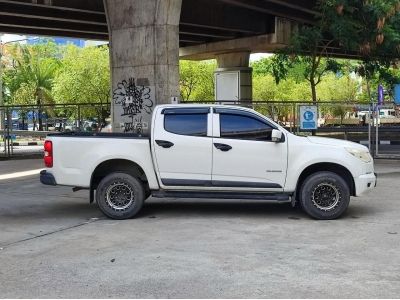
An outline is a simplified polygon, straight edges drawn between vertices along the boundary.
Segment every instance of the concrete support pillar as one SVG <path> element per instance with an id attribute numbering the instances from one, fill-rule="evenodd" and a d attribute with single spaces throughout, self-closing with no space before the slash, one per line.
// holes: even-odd
<path id="1" fill-rule="evenodd" d="M 215 73 L 216 91 L 216 101 L 222 101 L 232 100 L 239 101 L 245 101 L 247 102 L 252 100 L 252 68 L 249 67 L 250 52 L 235 52 L 216 55 L 218 67 Z"/>
<path id="2" fill-rule="evenodd" d="M 172 98 L 178 99 L 179 93 L 179 24 L 182 0 L 104 0 L 110 36 L 110 50 L 112 77 L 112 119 L 114 132 L 139 133 L 147 134 L 149 129 L 151 114 L 156 104 L 171 103 Z"/>

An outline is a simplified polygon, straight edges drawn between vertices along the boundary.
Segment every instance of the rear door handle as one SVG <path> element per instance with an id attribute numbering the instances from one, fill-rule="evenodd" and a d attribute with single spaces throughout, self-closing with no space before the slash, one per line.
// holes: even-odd
<path id="1" fill-rule="evenodd" d="M 155 140 L 156 143 L 160 146 L 164 148 L 170 148 L 175 145 L 171 142 L 163 140 Z"/>
<path id="2" fill-rule="evenodd" d="M 214 143 L 214 146 L 218 149 L 224 152 L 226 152 L 232 149 L 232 147 L 230 145 L 218 143 Z"/>

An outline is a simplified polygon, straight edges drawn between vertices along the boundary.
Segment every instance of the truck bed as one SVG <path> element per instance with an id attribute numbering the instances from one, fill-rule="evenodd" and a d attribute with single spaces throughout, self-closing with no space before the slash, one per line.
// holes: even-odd
<path id="1" fill-rule="evenodd" d="M 76 186 L 86 188 L 90 186 L 91 178 L 92 174 L 99 165 L 108 161 L 119 160 L 117 161 L 135 162 L 149 177 L 149 183 L 152 188 L 158 188 L 158 184 L 155 173 L 151 153 L 150 138 L 133 134 L 111 133 L 69 132 L 67 133 L 59 133 L 49 134 L 47 139 L 52 142 L 54 160 L 54 164 L 51 172 L 55 178 L 55 182 L 59 185 Z"/>

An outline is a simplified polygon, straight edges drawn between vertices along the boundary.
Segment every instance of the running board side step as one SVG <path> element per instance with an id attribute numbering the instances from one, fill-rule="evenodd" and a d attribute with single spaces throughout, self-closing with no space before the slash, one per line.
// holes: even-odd
<path id="1" fill-rule="evenodd" d="M 229 192 L 207 191 L 171 191 L 159 190 L 157 191 L 152 191 L 152 196 L 156 198 L 199 198 L 222 199 L 233 199 L 256 200 L 264 200 L 285 201 L 289 201 L 292 194 L 286 193 L 257 193 Z"/>

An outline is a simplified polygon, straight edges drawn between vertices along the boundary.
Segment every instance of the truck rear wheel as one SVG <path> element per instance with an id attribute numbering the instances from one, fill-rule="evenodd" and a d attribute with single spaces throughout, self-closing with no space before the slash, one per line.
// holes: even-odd
<path id="1" fill-rule="evenodd" d="M 316 219 L 323 220 L 327 220 L 339 218 L 347 209 L 350 201 L 350 190 L 348 185 L 344 179 L 335 173 L 331 172 L 324 172 L 315 173 L 306 178 L 301 187 L 300 194 L 300 203 L 302 208 L 307 214 Z"/>
<path id="2" fill-rule="evenodd" d="M 145 191 L 143 185 L 140 180 L 128 174 L 120 172 L 116 172 L 110 174 L 102 179 L 97 188 L 96 196 L 96 200 L 101 211 L 107 216 L 113 219 L 119 219 L 119 220 L 131 218 L 137 214 L 140 210 L 142 208 L 145 197 Z"/>

